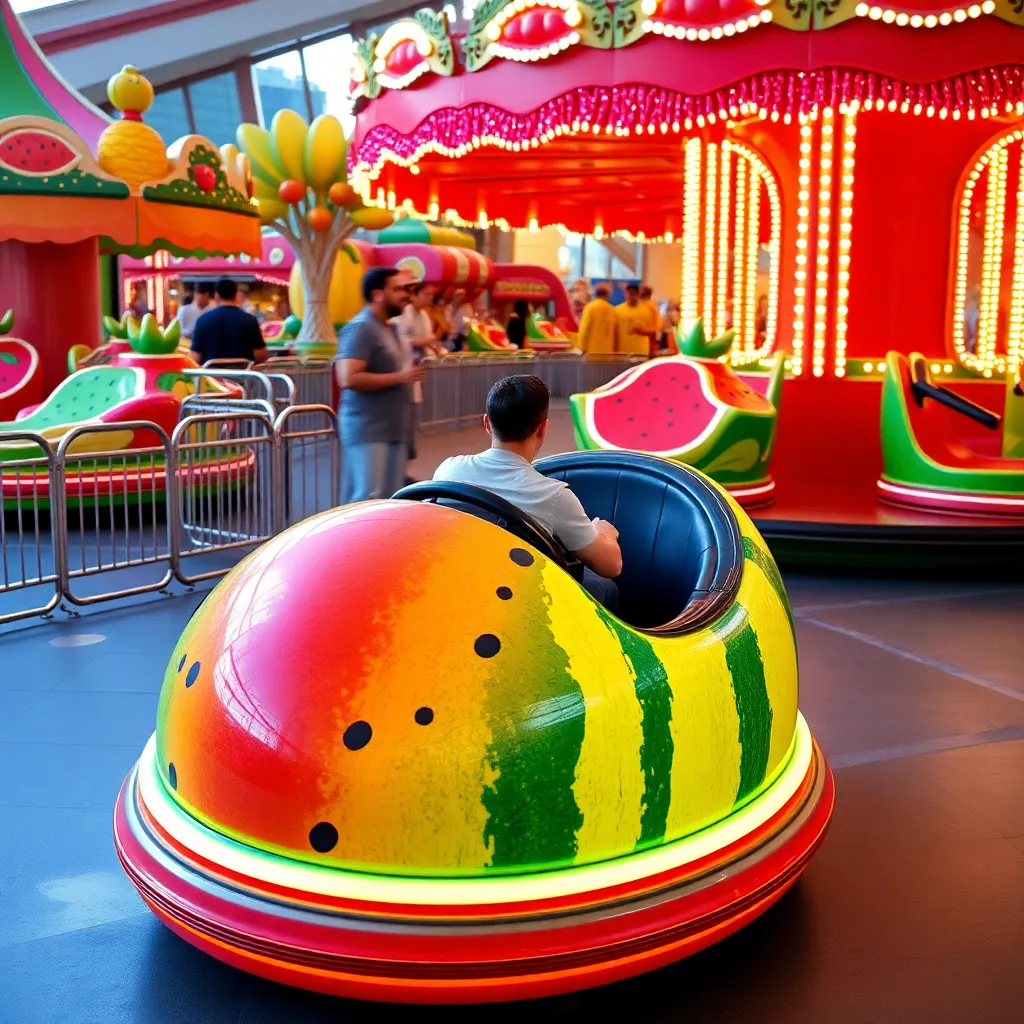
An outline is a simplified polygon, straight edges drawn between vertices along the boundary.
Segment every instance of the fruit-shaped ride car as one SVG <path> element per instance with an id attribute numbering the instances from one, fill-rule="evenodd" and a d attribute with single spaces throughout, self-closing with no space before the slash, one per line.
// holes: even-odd
<path id="1" fill-rule="evenodd" d="M 693 466 L 725 486 L 739 503 L 747 507 L 771 501 L 776 485 L 769 472 L 784 372 L 784 359 L 779 356 L 769 378 L 765 394 L 759 393 L 717 358 L 727 352 L 732 334 L 705 343 L 700 321 L 692 334 L 698 338 L 681 345 L 682 350 L 694 353 L 652 360 L 629 368 L 608 384 L 590 393 L 572 395 L 570 403 L 578 449 L 631 450 L 652 454 Z"/>
<path id="2" fill-rule="evenodd" d="M 519 350 L 508 339 L 505 329 L 495 322 L 487 320 L 471 320 L 466 324 L 467 330 L 466 347 L 467 351 L 478 353 L 514 353 Z"/>
<path id="3" fill-rule="evenodd" d="M 612 520 L 620 531 L 624 566 L 616 615 L 597 604 L 580 584 L 579 565 L 536 521 L 492 493 L 467 485 L 427 482 L 406 487 L 391 500 L 358 503 L 311 517 L 268 542 L 233 570 L 198 609 L 171 654 L 163 681 L 155 733 L 122 787 L 115 810 L 115 843 L 120 862 L 154 913 L 183 939 L 231 965 L 291 985 L 358 998 L 411 1002 L 477 1002 L 532 997 L 589 987 L 657 968 L 720 940 L 760 914 L 794 883 L 822 839 L 835 802 L 831 772 L 797 708 L 797 656 L 790 606 L 776 565 L 749 518 L 718 486 L 684 465 L 633 453 L 582 452 L 542 460 L 540 472 L 568 481 L 590 515 Z M 466 614 L 442 630 L 431 613 L 441 593 L 460 593 Z"/>
<path id="4" fill-rule="evenodd" d="M 555 324 L 538 313 L 534 313 L 526 319 L 526 346 L 538 352 L 569 352 L 573 346 L 572 340 Z"/>
<path id="5" fill-rule="evenodd" d="M 38 353 L 32 345 L 20 339 L 9 336 L 14 324 L 14 313 L 9 309 L 0 319 L 0 420 L 13 420 L 20 407 L 38 403 L 42 396 L 42 378 Z"/>
<path id="6" fill-rule="evenodd" d="M 183 371 L 197 368 L 195 361 L 178 351 L 179 327 L 177 321 L 163 331 L 150 313 L 140 321 L 128 317 L 124 322 L 127 339 L 118 341 L 118 349 L 109 356 L 111 362 L 80 369 L 70 375 L 40 404 L 23 407 L 14 420 L 0 422 L 0 433 L 11 434 L 0 441 L 0 487 L 5 507 L 13 507 L 27 496 L 47 506 L 51 477 L 40 465 L 26 466 L 24 462 L 40 458 L 43 445 L 55 451 L 69 443 L 69 453 L 97 455 L 97 459 L 69 463 L 65 475 L 68 501 L 90 505 L 126 500 L 129 494 L 162 495 L 166 487 L 166 458 L 161 454 L 125 461 L 130 451 L 161 445 L 160 434 L 139 424 L 153 424 L 169 438 L 178 424 L 182 400 L 196 392 L 196 385 Z M 191 473 L 211 483 L 218 479 L 238 480 L 251 469 L 252 456 L 224 458 L 212 449 L 191 460 Z M 242 397 L 239 389 L 207 379 L 201 387 L 225 397 Z M 117 424 L 90 432 L 86 427 Z"/>
<path id="7" fill-rule="evenodd" d="M 888 502 L 930 510 L 963 513 L 1024 515 L 1024 458 L 1010 458 L 987 455 L 972 449 L 957 429 L 957 421 L 974 423 L 994 432 L 1000 428 L 1001 416 L 932 381 L 927 358 L 916 352 L 908 357 L 896 352 L 888 352 L 882 390 L 881 413 L 881 439 L 884 471 L 877 484 L 879 497 Z M 1006 403 L 1024 402 L 1024 397 L 1016 394 L 1019 384 L 1011 382 Z"/>

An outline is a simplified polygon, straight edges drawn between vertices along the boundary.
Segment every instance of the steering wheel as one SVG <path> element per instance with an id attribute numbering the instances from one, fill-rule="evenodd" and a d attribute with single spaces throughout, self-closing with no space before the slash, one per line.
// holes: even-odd
<path id="1" fill-rule="evenodd" d="M 500 496 L 471 484 L 447 481 L 422 481 L 403 487 L 393 495 L 393 499 L 437 503 L 456 507 L 482 518 L 486 518 L 537 550 L 578 579 L 582 579 L 582 566 L 576 558 L 530 515 Z"/>
<path id="2" fill-rule="evenodd" d="M 925 398 L 933 400 L 991 430 L 997 430 L 1001 422 L 1001 416 L 943 387 L 933 384 L 930 379 L 926 361 L 921 358 L 913 361 L 912 368 L 912 393 L 918 406 L 923 407 Z"/>

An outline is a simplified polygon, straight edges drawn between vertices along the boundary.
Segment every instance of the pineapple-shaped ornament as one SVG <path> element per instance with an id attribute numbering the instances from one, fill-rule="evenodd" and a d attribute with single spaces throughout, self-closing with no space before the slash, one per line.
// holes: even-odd
<path id="1" fill-rule="evenodd" d="M 154 91 L 150 82 L 133 66 L 127 65 L 110 79 L 107 86 L 107 94 L 113 106 L 121 112 L 121 119 L 108 126 L 100 136 L 97 154 L 98 163 L 108 173 L 125 181 L 136 194 L 143 184 L 166 177 L 170 168 L 164 143 L 156 129 L 142 122 L 142 117 L 154 101 Z"/>

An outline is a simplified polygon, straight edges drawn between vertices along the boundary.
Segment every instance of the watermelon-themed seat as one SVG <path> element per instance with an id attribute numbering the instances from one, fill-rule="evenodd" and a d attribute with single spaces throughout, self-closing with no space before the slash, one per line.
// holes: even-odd
<path id="1" fill-rule="evenodd" d="M 42 396 L 42 374 L 37 350 L 27 342 L 8 335 L 14 324 L 14 313 L 9 310 L 0 320 L 0 420 L 13 420 L 19 410 L 24 406 L 38 403 Z"/>
<path id="2" fill-rule="evenodd" d="M 466 341 L 466 349 L 471 352 L 480 353 L 513 353 L 517 351 L 517 347 L 511 344 L 503 327 L 493 321 L 471 320 L 466 323 L 467 334 Z"/>
<path id="3" fill-rule="evenodd" d="M 571 350 L 574 342 L 555 324 L 535 313 L 527 318 L 526 325 L 526 343 L 528 347 L 540 352 L 566 352 Z"/>
<path id="4" fill-rule="evenodd" d="M 718 360 L 681 355 L 649 361 L 629 368 L 609 383 L 591 392 L 571 396 L 570 403 L 577 447 L 583 450 L 622 450 L 649 453 L 695 467 L 726 487 L 740 504 L 747 507 L 771 501 L 776 487 L 769 470 L 784 372 L 784 360 L 779 356 L 762 395 Z"/>
<path id="5" fill-rule="evenodd" d="M 435 483 L 406 489 L 407 499 L 358 503 L 310 518 L 268 542 L 232 571 L 197 611 L 171 654 L 163 680 L 155 733 L 123 785 L 115 810 L 115 843 L 121 863 L 156 915 L 187 942 L 235 966 L 284 983 L 352 997 L 409 1002 L 470 1002 L 532 997 L 592 986 L 656 968 L 726 936 L 757 916 L 793 884 L 824 835 L 835 798 L 831 773 L 797 708 L 797 657 L 789 603 L 775 563 L 749 518 L 724 491 L 686 466 L 639 454 L 584 451 L 544 461 L 539 470 L 571 481 L 590 515 L 609 516 L 620 529 L 625 555 L 619 616 L 598 605 L 568 571 L 557 543 L 529 518 L 466 489 L 451 493 Z M 442 594 L 459 593 L 463 614 L 442 628 L 433 613 Z"/>
<path id="6" fill-rule="evenodd" d="M 966 513 L 1024 515 L 1024 458 L 1000 457 L 979 453 L 966 444 L 957 424 L 970 422 L 992 431 L 999 430 L 1002 417 L 933 382 L 926 358 L 915 352 L 908 357 L 892 351 L 887 356 L 881 403 L 881 436 L 884 470 L 878 482 L 878 496 L 887 502 L 929 510 Z M 1015 402 L 1024 402 L 1012 380 L 1008 388 L 1007 405 L 1016 414 Z"/>
<path id="7" fill-rule="evenodd" d="M 160 444 L 159 432 L 130 425 L 138 422 L 152 423 L 169 438 L 178 423 L 182 400 L 197 389 L 182 371 L 197 368 L 194 360 L 177 352 L 178 332 L 175 324 L 163 332 L 149 313 L 141 322 L 131 321 L 131 340 L 116 343 L 127 347 L 110 356 L 111 362 L 79 369 L 66 378 L 43 402 L 20 409 L 16 419 L 0 422 L 0 434 L 15 432 L 12 437 L 0 439 L 0 486 L 4 507 L 16 507 L 26 494 L 44 505 L 49 501 L 49 479 L 44 468 L 37 474 L 18 463 L 42 456 L 39 439 L 54 451 L 74 429 L 95 424 L 125 424 L 124 428 L 81 434 L 70 443 L 69 454 L 105 455 L 108 460 L 71 461 L 65 475 L 69 498 L 89 504 L 110 500 L 109 485 L 101 492 L 97 482 L 108 478 L 103 474 L 112 454 Z M 133 488 L 149 495 L 165 493 L 164 457 L 158 456 L 122 475 L 117 496 L 123 500 Z M 212 479 L 222 469 L 236 479 L 240 471 L 237 459 L 195 467 Z M 226 396 L 241 396 L 240 389 L 210 381 L 202 385 Z"/>

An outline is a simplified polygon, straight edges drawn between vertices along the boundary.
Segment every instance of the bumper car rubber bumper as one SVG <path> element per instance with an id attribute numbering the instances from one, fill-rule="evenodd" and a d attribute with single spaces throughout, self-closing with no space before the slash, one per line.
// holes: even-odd
<path id="1" fill-rule="evenodd" d="M 633 976 L 685 957 L 738 930 L 773 904 L 795 881 L 824 837 L 834 804 L 834 782 L 826 760 L 800 716 L 790 753 L 773 782 L 751 801 L 710 828 L 655 849 L 587 866 L 538 873 L 463 879 L 389 876 L 346 871 L 277 856 L 226 838 L 188 815 L 167 793 L 158 771 L 153 738 L 123 785 L 115 810 L 115 843 L 120 862 L 154 913 L 176 934 L 215 958 L 270 980 L 334 995 L 391 1002 L 466 1003 L 531 998 L 586 988 Z"/>

